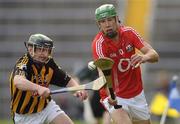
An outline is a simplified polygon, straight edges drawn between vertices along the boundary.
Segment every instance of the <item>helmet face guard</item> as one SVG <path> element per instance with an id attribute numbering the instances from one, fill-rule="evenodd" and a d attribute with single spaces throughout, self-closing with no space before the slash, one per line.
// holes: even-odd
<path id="1" fill-rule="evenodd" d="M 106 18 L 117 16 L 117 14 L 115 8 L 112 4 L 106 4 L 102 5 L 96 9 L 95 14 L 97 22 L 98 21 L 103 19 Z"/>
<path id="2" fill-rule="evenodd" d="M 32 47 L 32 53 L 30 53 L 30 54 L 33 58 L 37 49 L 40 51 L 44 51 L 44 50 L 48 51 L 49 54 L 47 60 L 49 60 L 49 59 L 52 55 L 52 49 L 54 48 L 53 43 L 53 41 L 48 37 L 42 34 L 33 34 L 33 36 L 32 34 L 27 42 L 27 45 L 25 43 L 26 48 L 28 46 L 29 48 L 29 46 Z"/>

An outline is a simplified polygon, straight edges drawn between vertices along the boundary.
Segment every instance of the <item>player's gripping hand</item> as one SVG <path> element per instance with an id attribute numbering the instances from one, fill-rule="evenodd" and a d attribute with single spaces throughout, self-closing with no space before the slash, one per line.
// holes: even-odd
<path id="1" fill-rule="evenodd" d="M 38 95 L 45 98 L 49 96 L 50 94 L 50 89 L 49 88 L 38 85 L 37 90 Z"/>
<path id="2" fill-rule="evenodd" d="M 140 64 L 145 62 L 145 57 L 143 55 L 139 54 L 135 54 L 131 56 L 131 65 L 135 68 L 139 66 Z"/>
<path id="3" fill-rule="evenodd" d="M 109 104 L 114 106 L 117 105 L 117 100 L 115 99 L 114 101 L 110 96 L 108 98 L 108 102 Z"/>
<path id="4" fill-rule="evenodd" d="M 100 101 L 101 103 L 107 111 L 111 113 L 114 109 L 114 106 L 109 103 L 109 97 L 106 97 L 106 98 L 102 100 L 102 98 Z"/>
<path id="5" fill-rule="evenodd" d="M 79 91 L 76 91 L 74 94 L 74 96 L 78 97 L 82 102 L 84 100 L 87 99 L 88 95 L 87 91 L 83 90 Z"/>

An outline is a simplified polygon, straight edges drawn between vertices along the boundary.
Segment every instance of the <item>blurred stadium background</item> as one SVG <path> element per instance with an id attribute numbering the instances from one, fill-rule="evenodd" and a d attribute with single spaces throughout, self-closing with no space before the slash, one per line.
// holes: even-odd
<path id="1" fill-rule="evenodd" d="M 175 74 L 180 75 L 180 48 L 179 50 L 180 42 L 180 0 L 0 0 L 0 119 L 10 119 L 10 110 L 9 108 L 10 104 L 9 81 L 9 76 L 10 72 L 13 67 L 15 62 L 26 50 L 23 42 L 27 41 L 30 35 L 34 33 L 41 33 L 47 35 L 55 41 L 55 46 L 54 55 L 55 59 L 59 65 L 73 75 L 91 60 L 91 42 L 98 29 L 95 21 L 94 12 L 97 7 L 104 3 L 113 3 L 118 9 L 120 20 L 126 25 L 131 26 L 139 32 L 145 40 L 151 44 L 158 52 L 160 55 L 160 61 L 156 64 L 149 64 L 143 65 L 143 76 L 145 84 L 145 91 L 150 93 L 147 96 L 148 102 L 150 102 L 153 94 L 153 90 L 156 86 L 157 80 L 155 76 L 159 70 L 166 70 L 170 76 Z M 60 104 L 64 103 L 68 105 L 63 107 L 66 108 L 71 107 L 68 114 L 73 118 L 78 119 L 82 119 L 82 113 L 78 112 L 83 110 L 83 104 L 76 100 L 68 94 L 62 94 L 54 97 Z M 74 106 L 70 105 L 73 101 Z M 178 80 L 178 87 L 180 84 Z"/>

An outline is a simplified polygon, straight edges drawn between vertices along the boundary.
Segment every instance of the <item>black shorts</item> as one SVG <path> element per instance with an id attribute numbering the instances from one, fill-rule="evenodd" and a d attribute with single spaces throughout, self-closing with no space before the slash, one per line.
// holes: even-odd
<path id="1" fill-rule="evenodd" d="M 102 117 L 103 113 L 105 110 L 103 106 L 100 102 L 100 98 L 99 93 L 98 91 L 94 91 L 92 98 L 90 99 L 90 103 L 94 117 L 98 118 Z"/>

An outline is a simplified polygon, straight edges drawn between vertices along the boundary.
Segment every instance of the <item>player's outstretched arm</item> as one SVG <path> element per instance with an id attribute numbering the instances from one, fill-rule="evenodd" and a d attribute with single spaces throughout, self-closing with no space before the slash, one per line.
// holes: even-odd
<path id="1" fill-rule="evenodd" d="M 88 95 L 87 91 L 83 90 L 79 91 L 76 91 L 74 94 L 74 96 L 78 97 L 81 101 L 87 99 Z M 79 86 L 78 82 L 72 78 L 70 78 L 72 79 L 68 82 L 67 87 Z"/>

